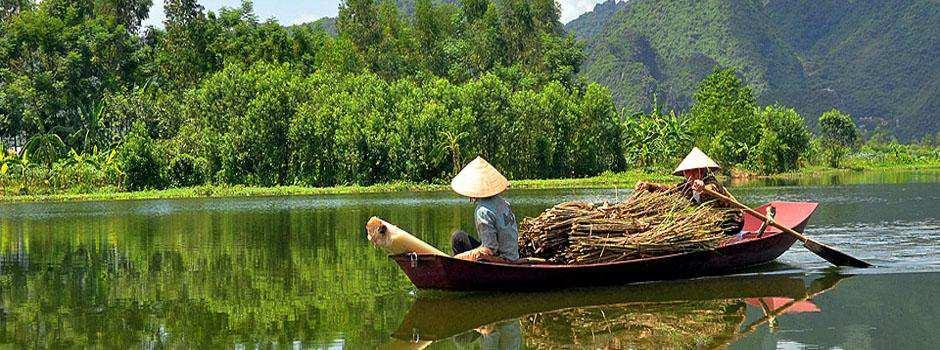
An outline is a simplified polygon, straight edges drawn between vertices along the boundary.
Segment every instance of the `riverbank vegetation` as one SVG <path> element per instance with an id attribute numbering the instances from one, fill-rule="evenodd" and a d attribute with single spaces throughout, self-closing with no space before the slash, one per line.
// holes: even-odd
<path id="1" fill-rule="evenodd" d="M 336 37 L 316 25 L 284 26 L 257 18 L 249 1 L 213 14 L 190 0 L 167 0 L 165 29 L 139 28 L 151 1 L 51 0 L 5 8 L 0 41 L 0 137 L 10 149 L 0 163 L 0 190 L 6 198 L 84 198 L 144 190 L 126 197 L 180 197 L 227 194 L 307 194 L 440 188 L 470 159 L 481 154 L 524 189 L 525 179 L 588 178 L 583 180 L 531 180 L 530 184 L 597 184 L 613 177 L 616 187 L 646 172 L 666 172 L 696 144 L 733 172 L 772 174 L 819 166 L 846 167 L 937 166 L 940 155 L 935 138 L 918 145 L 900 145 L 882 132 L 861 132 L 851 117 L 834 109 L 819 117 L 819 130 L 809 130 L 803 116 L 783 105 L 760 106 L 733 67 L 718 68 L 699 85 L 689 111 L 667 111 L 656 105 L 650 112 L 617 109 L 607 88 L 578 77 L 582 56 L 581 45 L 562 30 L 554 1 L 461 0 L 459 6 L 416 0 L 413 15 L 402 14 L 392 1 L 348 0 L 340 7 Z"/>
<path id="2" fill-rule="evenodd" d="M 80 201 L 202 198 L 272 196 L 357 194 L 401 192 L 405 191 L 418 192 L 449 191 L 449 186 L 437 183 L 392 182 L 365 186 L 356 185 L 323 187 L 299 186 L 294 185 L 266 187 L 222 184 L 203 184 L 189 187 L 128 191 L 118 186 L 107 185 L 99 188 L 86 188 L 78 187 L 56 192 L 25 194 L 12 194 L 0 196 L 0 202 L 55 202 Z M 636 182 L 642 180 L 649 180 L 669 182 L 676 180 L 669 175 L 660 173 L 650 173 L 640 170 L 630 170 L 616 173 L 607 172 L 594 176 L 582 178 L 573 178 L 518 180 L 512 182 L 512 190 L 559 189 L 602 188 L 616 188 L 631 189 Z"/>

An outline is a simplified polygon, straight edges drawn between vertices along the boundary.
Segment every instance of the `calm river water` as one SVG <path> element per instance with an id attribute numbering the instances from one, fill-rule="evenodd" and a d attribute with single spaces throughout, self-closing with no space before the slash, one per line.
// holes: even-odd
<path id="1" fill-rule="evenodd" d="M 156 347 L 427 348 L 767 348 L 924 349 L 940 345 L 940 171 L 854 174 L 788 181 L 754 181 L 734 186 L 737 197 L 753 205 L 772 200 L 811 201 L 822 203 L 807 228 L 807 234 L 880 266 L 866 270 L 828 268 L 826 263 L 797 245 L 772 264 L 728 277 L 605 288 L 518 294 L 446 294 L 418 292 L 391 261 L 368 245 L 362 225 L 375 214 L 448 251 L 448 234 L 455 228 L 471 229 L 471 204 L 451 193 L 411 193 L 341 196 L 249 198 L 0 205 L 0 344 L 35 347 L 65 347 L 152 348 Z M 534 215 L 560 201 L 578 199 L 601 201 L 626 197 L 627 190 L 511 190 L 506 196 L 519 217 Z"/>

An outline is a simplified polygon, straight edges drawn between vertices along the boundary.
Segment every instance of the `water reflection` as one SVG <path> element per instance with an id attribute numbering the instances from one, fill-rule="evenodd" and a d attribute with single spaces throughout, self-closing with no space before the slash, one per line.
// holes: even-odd
<path id="1" fill-rule="evenodd" d="M 829 293 L 810 299 L 822 312 L 792 313 L 811 289 L 796 277 L 766 276 L 780 273 L 815 274 L 828 264 L 800 247 L 794 247 L 776 262 L 746 272 L 750 277 L 549 293 L 435 298 L 415 295 L 412 285 L 396 265 L 366 242 L 361 225 L 372 215 L 382 216 L 440 248 L 449 250 L 449 232 L 456 228 L 472 230 L 472 206 L 450 193 L 401 193 L 374 195 L 243 198 L 0 205 L 0 346 L 61 348 L 72 347 L 136 348 L 293 347 L 375 348 L 396 334 L 407 347 L 415 333 L 432 348 L 479 347 L 489 324 L 515 320 L 525 347 L 536 347 L 529 336 L 538 324 L 544 344 L 561 344 L 576 339 L 589 347 L 604 332 L 580 333 L 583 318 L 603 320 L 603 315 L 634 318 L 631 328 L 609 326 L 606 338 L 636 328 L 648 315 L 690 317 L 711 311 L 709 324 L 727 337 L 722 325 L 743 309 L 748 316 L 735 335 L 765 315 L 759 297 L 770 310 L 781 305 L 781 298 L 794 299 L 797 306 L 772 320 L 779 332 L 767 327 L 771 320 L 729 346 L 747 348 L 775 348 L 779 344 L 850 348 L 932 348 L 939 343 L 940 304 L 935 296 L 940 287 L 940 220 L 940 186 L 916 174 L 900 180 L 902 184 L 859 184 L 737 188 L 734 194 L 752 205 L 772 200 L 808 200 L 822 203 L 806 231 L 813 237 L 879 265 L 879 269 L 843 271 L 857 274 Z M 508 195 L 518 216 L 532 216 L 560 201 L 579 198 L 597 202 L 624 197 L 625 191 L 580 188 L 576 190 L 513 191 Z M 439 322 L 420 310 L 440 310 Z M 511 334 L 492 327 L 491 335 Z M 647 336 L 661 343 L 660 332 Z M 571 314 L 573 308 L 584 310 L 585 314 Z"/>
<path id="2" fill-rule="evenodd" d="M 626 348 L 721 348 L 767 324 L 774 328 L 777 318 L 788 314 L 822 311 L 811 299 L 833 289 L 848 276 L 832 273 L 827 275 L 811 277 L 808 286 L 803 276 L 748 276 L 638 285 L 617 288 L 572 290 L 544 293 L 482 294 L 433 296 L 416 300 L 387 346 L 400 348 L 451 347 L 478 347 L 487 349 Z M 760 309 L 762 316 L 748 323 L 748 309 Z"/>
<path id="3" fill-rule="evenodd" d="M 740 178 L 732 179 L 731 184 L 736 187 L 778 187 L 835 186 L 848 185 L 877 184 L 883 185 L 890 184 L 933 183 L 940 182 L 940 170 L 935 169 L 919 170 L 854 171 L 848 170 L 841 172 L 830 172 L 817 175 L 809 174 L 794 175 L 789 177 L 759 178 Z"/>

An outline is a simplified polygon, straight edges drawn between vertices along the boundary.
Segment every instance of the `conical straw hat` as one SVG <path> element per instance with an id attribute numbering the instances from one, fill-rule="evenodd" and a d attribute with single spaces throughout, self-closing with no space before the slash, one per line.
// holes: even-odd
<path id="1" fill-rule="evenodd" d="M 683 171 L 694 169 L 704 169 L 715 170 L 720 169 L 720 166 L 697 147 L 693 147 L 691 151 L 678 166 L 675 170 L 673 174 L 677 176 L 682 176 Z"/>
<path id="2" fill-rule="evenodd" d="M 509 181 L 501 174 L 489 163 L 481 157 L 477 157 L 461 170 L 452 180 L 451 186 L 454 191 L 464 196 L 475 198 L 484 198 L 493 196 L 503 192 L 509 185 Z"/>

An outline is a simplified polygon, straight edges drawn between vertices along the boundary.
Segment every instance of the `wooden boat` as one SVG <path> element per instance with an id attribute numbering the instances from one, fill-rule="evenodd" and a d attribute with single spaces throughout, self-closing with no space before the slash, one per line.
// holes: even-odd
<path id="1" fill-rule="evenodd" d="M 755 234 L 763 222 L 753 216 L 745 214 L 744 231 L 748 232 L 740 239 L 729 240 L 714 250 L 675 254 L 618 262 L 578 265 L 516 264 L 489 262 L 473 262 L 440 255 L 407 253 L 390 256 L 401 268 L 418 289 L 454 291 L 512 290 L 537 290 L 581 286 L 613 285 L 637 282 L 672 280 L 724 274 L 773 261 L 791 247 L 796 240 L 793 236 L 769 226 L 761 237 Z M 771 204 L 776 210 L 775 222 L 801 233 L 818 204 L 807 202 L 772 202 L 754 209 L 763 214 Z"/>

